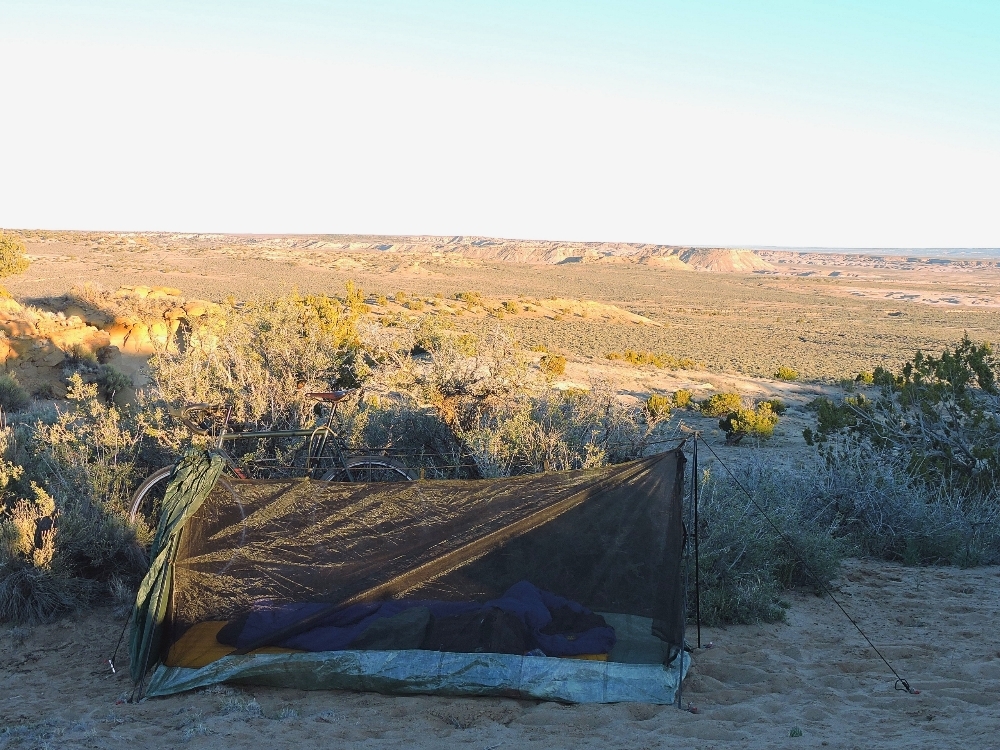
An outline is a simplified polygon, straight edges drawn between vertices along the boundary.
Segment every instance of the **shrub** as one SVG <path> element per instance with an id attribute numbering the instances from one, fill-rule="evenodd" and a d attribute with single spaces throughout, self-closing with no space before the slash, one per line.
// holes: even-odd
<path id="1" fill-rule="evenodd" d="M 27 391 L 17 381 L 15 377 L 6 373 L 0 374 L 0 406 L 4 411 L 13 412 L 21 411 L 27 408 L 31 403 L 31 398 Z"/>
<path id="2" fill-rule="evenodd" d="M 865 385 L 874 385 L 874 373 L 866 371 L 861 371 L 863 372 L 859 372 L 855 378 L 855 382 Z"/>
<path id="3" fill-rule="evenodd" d="M 25 247 L 23 242 L 17 238 L 0 231 L 0 278 L 16 275 L 26 272 L 30 266 L 30 262 L 25 256 Z"/>
<path id="4" fill-rule="evenodd" d="M 454 424 L 456 433 L 475 462 L 481 476 L 492 477 L 543 471 L 596 467 L 631 459 L 643 455 L 648 441 L 655 439 L 657 426 L 646 419 L 642 409 L 622 404 L 613 388 L 604 383 L 598 383 L 589 391 L 558 391 L 544 389 L 534 394 L 499 400 L 466 399 L 455 411 Z"/>
<path id="5" fill-rule="evenodd" d="M 101 365 L 98 370 L 96 381 L 100 389 L 101 394 L 109 401 L 113 401 L 132 390 L 133 386 L 131 378 L 114 367 L 110 365 Z"/>
<path id="6" fill-rule="evenodd" d="M 764 401 L 763 404 L 769 405 L 773 413 L 779 416 L 783 415 L 787 410 L 787 405 L 779 399 L 775 398 Z"/>
<path id="7" fill-rule="evenodd" d="M 366 297 L 364 291 L 351 280 L 348 280 L 345 285 L 346 289 L 344 300 L 347 308 L 357 314 L 367 313 L 370 309 L 365 301 Z"/>
<path id="8" fill-rule="evenodd" d="M 805 510 L 826 523 L 835 524 L 837 535 L 847 538 L 864 554 L 910 564 L 957 564 L 965 566 L 1000 563 L 1000 498 L 995 489 L 985 493 L 959 492 L 947 485 L 927 483 L 921 473 L 912 471 L 907 456 L 876 448 L 866 439 L 854 435 L 824 450 L 826 468 L 810 497 Z"/>
<path id="9" fill-rule="evenodd" d="M 742 398 L 739 394 L 730 392 L 731 393 L 724 393 L 714 394 L 707 399 L 701 402 L 699 406 L 701 412 L 706 416 L 715 417 L 724 416 L 743 408 L 743 402 Z"/>
<path id="10" fill-rule="evenodd" d="M 677 408 L 690 408 L 693 404 L 693 394 L 691 390 L 681 389 L 674 393 L 673 398 L 673 405 Z"/>
<path id="11" fill-rule="evenodd" d="M 818 590 L 833 579 L 850 544 L 832 534 L 826 519 L 817 520 L 808 501 L 813 488 L 807 476 L 773 470 L 753 464 L 741 479 L 759 505 L 792 542 L 791 549 L 730 478 L 706 474 L 702 481 L 700 496 L 699 538 L 702 576 L 701 614 L 706 624 L 748 624 L 783 620 L 787 606 L 781 599 L 782 589 L 805 586 Z M 694 592 L 689 588 L 689 612 L 693 614 Z"/>
<path id="12" fill-rule="evenodd" d="M 851 434 L 867 439 L 877 449 L 891 451 L 906 458 L 909 467 L 931 485 L 948 485 L 959 491 L 974 495 L 997 490 L 1000 473 L 1000 451 L 996 439 L 1000 426 L 1000 361 L 988 344 L 976 344 L 966 337 L 953 349 L 945 349 L 940 358 L 917 351 L 913 359 L 903 364 L 898 374 L 876 370 L 872 379 L 881 387 L 875 399 L 860 395 L 837 404 L 826 400 L 819 403 L 817 411 L 818 432 L 822 438 Z"/>
<path id="13" fill-rule="evenodd" d="M 779 418 L 773 411 L 769 402 L 763 402 L 754 409 L 740 408 L 726 416 L 719 424 L 721 429 L 725 431 L 727 444 L 737 444 L 747 435 L 762 439 L 771 437 Z"/>
<path id="14" fill-rule="evenodd" d="M 470 306 L 477 306 L 483 304 L 483 298 L 481 292 L 472 291 L 458 292 L 455 296 L 457 300 L 466 302 Z"/>
<path id="15" fill-rule="evenodd" d="M 644 407 L 649 419 L 655 421 L 665 419 L 670 416 L 672 401 L 669 397 L 659 394 L 652 394 L 647 399 Z"/>
<path id="16" fill-rule="evenodd" d="M 508 313 L 513 314 L 517 314 L 520 310 L 520 306 L 515 302 L 511 300 L 503 301 L 503 309 Z"/>
<path id="17" fill-rule="evenodd" d="M 241 307 L 225 306 L 216 314 L 196 319 L 191 332 L 182 336 L 178 346 L 154 355 L 148 364 L 157 390 L 171 404 L 204 402 L 232 408 L 233 420 L 248 427 L 271 429 L 309 425 L 315 420 L 314 404 L 304 393 L 325 390 L 336 384 L 352 384 L 367 373 L 376 363 L 362 353 L 357 325 L 362 314 L 327 296 L 288 296 L 275 301 L 247 303 Z"/>
<path id="18" fill-rule="evenodd" d="M 84 384 L 78 373 L 71 378 L 69 410 L 38 416 L 0 431 L 0 556 L 0 620 L 43 622 L 88 604 L 118 588 L 134 586 L 145 569 L 146 560 L 140 542 L 148 541 L 151 531 L 131 528 L 124 517 L 128 497 L 148 468 L 139 464 L 140 442 L 154 431 L 152 423 L 139 424 L 113 406 L 105 406 L 97 397 L 97 386 Z"/>
<path id="19" fill-rule="evenodd" d="M 424 302 L 418 298 L 414 298 L 408 299 L 404 304 L 405 308 L 416 312 L 423 311 L 425 307 Z"/>
<path id="20" fill-rule="evenodd" d="M 567 361 L 564 356 L 556 354 L 544 354 L 539 361 L 539 366 L 542 372 L 548 377 L 557 377 L 563 375 L 565 372 Z"/>
<path id="21" fill-rule="evenodd" d="M 790 367 L 782 365 L 778 369 L 774 376 L 774 378 L 785 381 L 793 381 L 799 379 L 799 372 Z"/>

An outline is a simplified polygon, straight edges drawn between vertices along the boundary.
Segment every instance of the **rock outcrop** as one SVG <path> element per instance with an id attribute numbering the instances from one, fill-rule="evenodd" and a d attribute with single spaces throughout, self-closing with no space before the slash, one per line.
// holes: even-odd
<path id="1" fill-rule="evenodd" d="M 77 297 L 63 298 L 49 303 L 47 309 L 24 306 L 10 298 L 0 298 L 0 365 L 31 393 L 63 397 L 66 393 L 66 368 L 84 362 L 112 364 L 132 377 L 134 383 L 142 380 L 137 374 L 146 358 L 173 345 L 180 327 L 217 311 L 219 306 L 209 301 L 181 299 L 179 290 L 162 287 L 121 288 L 103 304 Z"/>

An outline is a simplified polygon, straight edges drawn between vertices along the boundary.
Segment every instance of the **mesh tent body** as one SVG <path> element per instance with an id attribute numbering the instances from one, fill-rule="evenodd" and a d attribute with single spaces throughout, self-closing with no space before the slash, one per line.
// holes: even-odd
<path id="1" fill-rule="evenodd" d="M 140 681 L 153 669 L 145 694 L 162 695 L 224 681 L 315 688 L 348 688 L 403 693 L 494 694 L 588 702 L 632 700 L 669 704 L 689 662 L 682 649 L 684 620 L 682 496 L 684 456 L 679 449 L 613 467 L 486 480 L 363 483 L 218 480 L 222 465 L 208 453 L 190 453 L 180 464 L 166 496 L 150 569 L 139 594 L 131 644 L 133 679 Z M 526 653 L 379 647 L 310 651 L 284 647 L 350 608 L 387 602 L 472 606 L 497 601 L 526 583 L 601 616 L 614 631 L 614 647 L 578 658 L 553 658 L 534 649 Z M 210 639 L 213 656 L 191 660 L 195 634 L 242 622 L 261 609 L 302 612 L 227 648 Z"/>

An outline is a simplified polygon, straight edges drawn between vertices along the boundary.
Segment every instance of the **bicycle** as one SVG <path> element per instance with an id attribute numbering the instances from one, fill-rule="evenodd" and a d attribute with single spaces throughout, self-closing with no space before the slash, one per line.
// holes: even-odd
<path id="1" fill-rule="evenodd" d="M 209 436 L 214 439 L 214 450 L 221 455 L 233 477 L 237 479 L 251 479 L 250 473 L 263 474 L 270 478 L 290 478 L 294 476 L 317 478 L 322 481 L 363 482 L 412 481 L 417 478 L 405 465 L 387 456 L 375 454 L 352 454 L 341 434 L 334 428 L 337 405 L 357 389 L 326 392 L 305 393 L 306 397 L 330 405 L 330 413 L 325 423 L 310 429 L 259 431 L 228 431 L 232 408 L 226 409 L 223 417 L 219 419 L 220 408 L 209 404 L 192 404 L 184 407 L 175 415 L 194 435 Z M 302 465 L 281 463 L 277 458 L 270 462 L 255 458 L 248 464 L 241 464 L 225 447 L 225 443 L 241 440 L 270 440 L 283 439 L 308 440 L 305 451 L 291 449 L 302 458 Z M 140 514 L 154 526 L 159 517 L 166 489 L 175 467 L 171 465 L 160 468 L 144 480 L 132 497 L 129 520 L 134 526 Z M 236 492 L 225 476 L 218 480 L 236 497 Z"/>

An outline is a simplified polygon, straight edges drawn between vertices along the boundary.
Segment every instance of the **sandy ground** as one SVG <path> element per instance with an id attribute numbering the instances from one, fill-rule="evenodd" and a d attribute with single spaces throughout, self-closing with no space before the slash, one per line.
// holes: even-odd
<path id="1" fill-rule="evenodd" d="M 533 746 L 549 748 L 816 748 L 986 748 L 1000 746 L 1000 645 L 994 628 L 1000 613 L 1000 569 L 911 568 L 864 561 L 848 561 L 835 592 L 887 658 L 920 694 L 910 695 L 893 689 L 894 677 L 829 600 L 804 593 L 789 594 L 788 623 L 703 630 L 702 641 L 714 647 L 696 651 L 682 699 L 698 713 L 641 704 L 575 706 L 492 698 L 400 697 L 327 691 L 223 687 L 135 704 L 123 703 L 130 690 L 125 658 L 119 657 L 119 674 L 112 677 L 105 663 L 122 627 L 109 610 L 25 632 L 8 628 L 0 632 L 0 748 L 93 748 L 344 747 L 472 748 L 479 750 Z"/>

